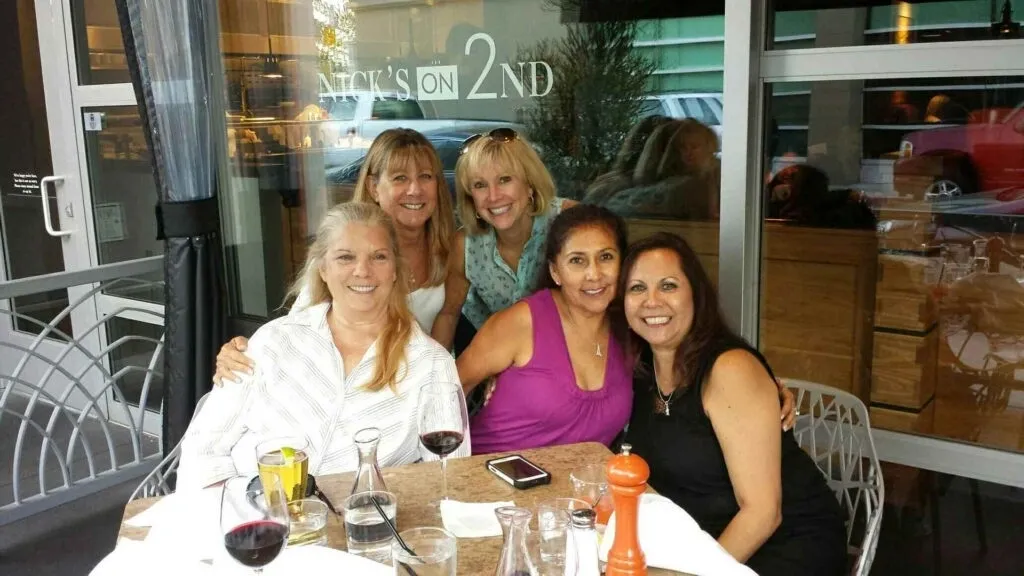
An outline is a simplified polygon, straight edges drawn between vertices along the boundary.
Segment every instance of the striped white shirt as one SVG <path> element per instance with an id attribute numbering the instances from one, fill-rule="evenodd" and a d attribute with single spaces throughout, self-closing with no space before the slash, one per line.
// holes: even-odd
<path id="1" fill-rule="evenodd" d="M 365 388 L 374 371 L 377 353 L 374 343 L 356 367 L 344 375 L 342 358 L 334 344 L 326 317 L 329 306 L 326 302 L 269 322 L 256 331 L 249 343 L 247 353 L 255 362 L 255 374 L 214 389 L 188 428 L 182 443 L 181 462 L 178 472 L 178 489 L 201 488 L 238 474 L 256 474 L 255 445 L 262 439 L 278 436 L 301 436 L 306 438 L 312 475 L 354 471 L 359 461 L 352 437 L 360 429 L 373 426 L 382 430 L 377 455 L 380 466 L 400 465 L 437 457 L 420 448 L 417 421 L 418 393 L 423 386 L 437 381 L 460 382 L 452 355 L 415 325 L 405 352 L 406 363 L 393 392 L 389 387 L 373 393 Z M 451 457 L 468 456 L 471 452 L 468 433 L 462 445 Z"/>

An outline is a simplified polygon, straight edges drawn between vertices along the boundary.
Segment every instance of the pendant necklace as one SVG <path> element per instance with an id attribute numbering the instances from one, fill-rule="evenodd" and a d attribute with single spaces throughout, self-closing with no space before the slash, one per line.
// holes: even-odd
<path id="1" fill-rule="evenodd" d="M 599 341 L 596 345 L 596 349 L 595 354 L 596 357 L 603 357 L 600 344 Z"/>
<path id="2" fill-rule="evenodd" d="M 670 416 L 670 404 L 674 395 L 675 388 L 666 398 L 661 392 L 657 384 L 657 368 L 654 369 L 655 377 L 655 385 L 654 387 L 656 394 L 654 405 L 654 409 L 655 413 Z"/>

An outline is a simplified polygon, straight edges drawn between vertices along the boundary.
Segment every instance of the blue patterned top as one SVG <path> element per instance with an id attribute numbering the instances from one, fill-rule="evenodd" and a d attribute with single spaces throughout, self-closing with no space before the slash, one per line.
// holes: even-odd
<path id="1" fill-rule="evenodd" d="M 467 234 L 465 240 L 465 273 L 470 285 L 462 312 L 478 331 L 493 313 L 505 309 L 536 290 L 540 272 L 544 261 L 544 251 L 551 220 L 561 212 L 564 199 L 555 197 L 544 214 L 534 217 L 531 234 L 523 249 L 516 272 L 503 260 L 497 248 L 495 231 L 491 228 L 484 233 L 476 235 Z"/>

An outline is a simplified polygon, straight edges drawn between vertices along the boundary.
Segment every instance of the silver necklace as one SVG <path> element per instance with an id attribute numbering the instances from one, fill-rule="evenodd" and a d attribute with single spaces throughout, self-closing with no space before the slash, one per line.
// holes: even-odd
<path id="1" fill-rule="evenodd" d="M 666 416 L 670 416 L 670 404 L 674 395 L 675 389 L 673 389 L 667 397 L 662 394 L 657 384 L 658 377 L 656 366 L 654 369 L 655 380 L 655 384 L 654 388 L 656 393 L 654 408 L 655 413 L 662 414 Z"/>

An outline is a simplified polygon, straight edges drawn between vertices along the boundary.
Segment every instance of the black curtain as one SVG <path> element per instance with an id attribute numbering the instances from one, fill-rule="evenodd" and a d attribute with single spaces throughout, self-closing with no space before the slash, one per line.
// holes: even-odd
<path id="1" fill-rule="evenodd" d="M 223 120 L 210 110 L 220 108 L 212 105 L 220 95 L 212 92 L 212 74 L 219 70 L 217 0 L 115 0 L 130 73 L 153 162 L 153 171 L 160 197 L 155 199 L 159 238 L 164 240 L 165 325 L 163 413 L 163 446 L 166 454 L 178 443 L 184 434 L 199 398 L 211 388 L 216 351 L 225 338 L 226 311 L 215 168 L 223 133 Z"/>

